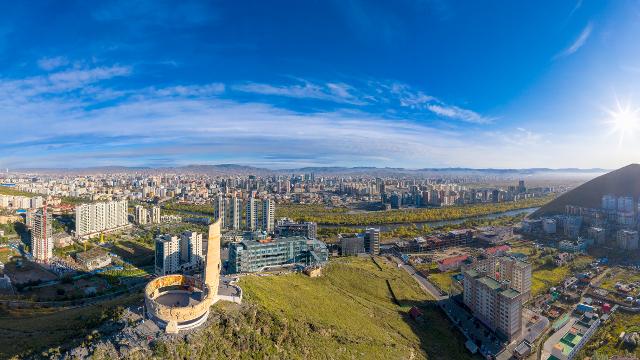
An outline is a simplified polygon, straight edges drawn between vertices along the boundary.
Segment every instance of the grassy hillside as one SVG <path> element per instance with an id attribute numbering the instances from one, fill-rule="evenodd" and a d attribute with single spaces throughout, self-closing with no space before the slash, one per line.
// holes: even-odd
<path id="1" fill-rule="evenodd" d="M 245 305 L 237 309 L 223 304 L 215 306 L 212 317 L 220 317 L 217 322 L 189 337 L 154 345 L 154 355 L 158 358 L 180 359 L 185 358 L 215 358 L 248 359 L 252 358 L 295 359 L 470 359 L 463 345 L 463 340 L 410 276 L 378 257 L 382 271 L 369 259 L 352 258 L 333 261 L 327 268 L 323 277 L 312 279 L 300 274 L 262 277 L 250 276 L 242 279 L 241 285 L 245 291 Z M 412 305 L 423 307 L 425 314 L 425 323 L 416 323 L 406 315 Z"/>
<path id="2" fill-rule="evenodd" d="M 583 184 L 551 201 L 532 214 L 533 217 L 563 213 L 566 205 L 574 205 L 586 207 L 600 207 L 602 196 L 608 194 L 612 194 L 618 196 L 630 195 L 636 198 L 640 197 L 640 164 L 632 164 L 600 176 Z"/>

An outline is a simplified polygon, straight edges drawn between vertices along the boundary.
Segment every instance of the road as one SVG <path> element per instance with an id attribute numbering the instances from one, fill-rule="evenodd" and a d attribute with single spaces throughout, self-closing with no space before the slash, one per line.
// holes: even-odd
<path id="1" fill-rule="evenodd" d="M 418 282 L 425 292 L 434 297 L 438 301 L 444 300 L 449 297 L 445 295 L 441 295 L 439 290 L 418 272 L 416 270 L 413 266 L 403 263 L 401 259 L 394 257 L 395 262 L 401 267 L 408 273 Z"/>

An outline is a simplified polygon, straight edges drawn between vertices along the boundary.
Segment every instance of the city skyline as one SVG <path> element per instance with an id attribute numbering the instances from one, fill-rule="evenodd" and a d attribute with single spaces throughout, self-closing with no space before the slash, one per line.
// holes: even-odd
<path id="1" fill-rule="evenodd" d="M 489 5 L 407 1 L 396 4 L 349 2 L 264 4 L 260 3 L 142 2 L 126 7 L 113 3 L 91 6 L 81 3 L 5 4 L 0 32 L 0 95 L 0 119 L 5 137 L 0 146 L 2 168 L 129 166 L 171 167 L 192 164 L 234 163 L 276 169 L 318 166 L 521 168 L 614 168 L 634 162 L 640 146 L 634 137 L 638 129 L 637 90 L 640 65 L 636 60 L 640 47 L 633 39 L 639 34 L 639 3 L 633 0 L 608 3 L 577 1 L 519 4 L 498 1 Z"/>

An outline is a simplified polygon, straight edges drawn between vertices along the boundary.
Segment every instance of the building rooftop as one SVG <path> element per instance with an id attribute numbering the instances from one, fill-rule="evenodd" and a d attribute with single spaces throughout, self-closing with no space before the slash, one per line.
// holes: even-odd
<path id="1" fill-rule="evenodd" d="M 97 258 L 102 257 L 108 256 L 107 252 L 103 250 L 98 247 L 95 247 L 89 250 L 76 254 L 76 259 L 81 262 L 87 262 Z"/>
<path id="2" fill-rule="evenodd" d="M 244 246 L 248 248 L 265 246 L 286 243 L 294 241 L 313 241 L 313 239 L 309 239 L 305 237 L 301 236 L 295 236 L 291 237 L 272 238 L 267 241 L 245 240 L 241 242 Z"/>
<path id="3" fill-rule="evenodd" d="M 510 299 L 512 299 L 520 295 L 520 291 L 519 293 L 517 290 L 509 288 L 501 292 L 501 295 L 506 297 Z"/>
<path id="4" fill-rule="evenodd" d="M 448 265 L 463 261 L 467 259 L 468 257 L 468 255 L 459 255 L 461 256 L 456 256 L 443 259 L 439 260 L 438 263 L 442 265 Z"/>
<path id="5" fill-rule="evenodd" d="M 483 277 L 479 279 L 479 283 L 480 282 L 484 284 L 493 290 L 499 289 L 501 286 L 501 284 L 497 281 L 496 280 L 486 276 Z"/>

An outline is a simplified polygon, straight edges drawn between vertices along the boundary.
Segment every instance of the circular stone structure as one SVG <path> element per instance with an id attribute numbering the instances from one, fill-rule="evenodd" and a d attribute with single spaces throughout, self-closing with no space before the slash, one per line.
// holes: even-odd
<path id="1" fill-rule="evenodd" d="M 145 304 L 149 316 L 168 333 L 176 333 L 181 330 L 185 330 L 197 327 L 204 323 L 208 316 L 210 307 L 215 300 L 215 288 L 213 294 L 207 284 L 191 276 L 183 275 L 165 275 L 157 278 L 149 282 L 145 288 Z"/>

